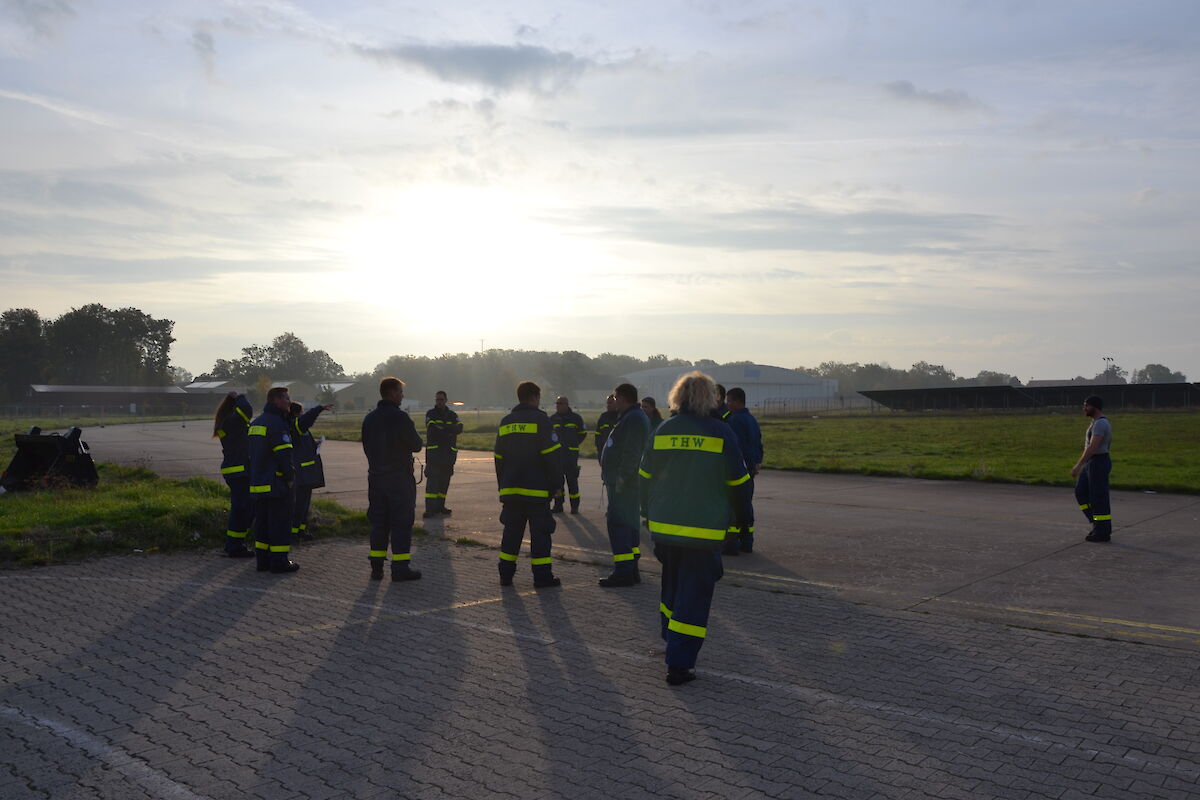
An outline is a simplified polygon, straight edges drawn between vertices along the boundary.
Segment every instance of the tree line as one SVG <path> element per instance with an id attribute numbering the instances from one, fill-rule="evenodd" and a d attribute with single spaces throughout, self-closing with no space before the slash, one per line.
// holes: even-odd
<path id="1" fill-rule="evenodd" d="M 960 377 L 942 365 L 919 361 L 906 370 L 891 367 L 885 363 L 867 363 L 826 361 L 815 367 L 797 366 L 796 370 L 819 377 L 839 380 L 839 394 L 847 394 L 863 391 L 897 389 L 940 388 L 973 386 L 1024 385 L 1015 375 L 982 369 L 975 377 Z M 1151 363 L 1131 373 L 1114 363 L 1090 378 L 1078 374 L 1070 381 L 1103 380 L 1108 384 L 1186 382 L 1188 378 L 1181 372 L 1173 371 L 1164 365 Z"/>
<path id="2" fill-rule="evenodd" d="M 98 304 L 90 304 L 69 311 L 54 319 L 43 319 L 36 310 L 24 308 L 10 309 L 0 314 L 0 398 L 10 403 L 26 399 L 31 384 L 91 385 L 168 385 L 174 382 L 176 371 L 169 363 L 174 321 L 166 319 L 156 319 L 135 308 L 110 309 Z"/>
<path id="3" fill-rule="evenodd" d="M 493 350 L 435 356 L 393 355 L 368 372 L 351 375 L 324 350 L 310 348 L 294 333 L 284 332 L 265 345 L 253 344 L 243 347 L 239 357 L 215 360 L 212 368 L 197 379 L 228 380 L 252 389 L 272 380 L 297 379 L 319 387 L 335 381 L 373 381 L 390 374 L 402 378 L 423 396 L 441 388 L 476 405 L 508 405 L 517 382 L 526 378 L 539 382 L 547 396 L 583 389 L 612 388 L 624 374 L 659 367 L 710 369 L 722 365 L 708 358 L 693 362 L 657 354 L 644 359 L 608 352 L 592 357 L 578 351 Z M 30 384 L 91 385 L 165 385 L 190 381 L 191 375 L 169 363 L 174 321 L 152 317 L 135 308 L 111 309 L 92 303 L 48 321 L 31 309 L 11 309 L 0 314 L 0 401 L 13 402 L 25 399 Z M 889 364 L 827 361 L 815 367 L 795 367 L 801 372 L 838 381 L 841 395 L 874 389 L 925 388 L 982 385 L 1022 385 L 1016 376 L 984 369 L 973 377 L 960 377 L 944 366 L 919 360 L 908 369 L 892 368 Z M 1155 363 L 1131 373 L 1113 363 L 1096 377 L 1111 383 L 1158 383 L 1186 381 L 1186 375 Z"/>

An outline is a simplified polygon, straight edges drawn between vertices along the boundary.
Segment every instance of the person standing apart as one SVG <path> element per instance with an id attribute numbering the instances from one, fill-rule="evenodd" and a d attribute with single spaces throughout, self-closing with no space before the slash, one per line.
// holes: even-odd
<path id="1" fill-rule="evenodd" d="M 512 585 L 525 528 L 529 528 L 531 564 L 535 588 L 557 587 L 561 582 L 552 572 L 551 540 L 556 524 L 550 510 L 551 493 L 562 483 L 559 446 L 549 417 L 540 409 L 541 389 L 529 380 L 517 385 L 518 404 L 501 420 L 494 446 L 494 458 L 499 497 L 502 507 L 500 518 L 503 529 L 498 565 L 500 586 Z"/>
<path id="2" fill-rule="evenodd" d="M 695 679 L 696 658 L 707 636 L 707 623 L 716 582 L 724 575 L 720 551 L 728 528 L 744 500 L 750 477 L 733 429 L 710 414 L 717 406 L 716 387 L 710 377 L 696 370 L 681 377 L 670 392 L 669 407 L 677 413 L 657 427 L 645 452 L 640 469 L 640 502 L 654 545 L 655 556 L 663 565 L 660 607 L 661 634 L 666 644 L 667 684 L 679 685 Z"/>
<path id="3" fill-rule="evenodd" d="M 275 573 L 290 573 L 299 570 L 299 565 L 290 560 L 291 539 L 290 530 L 292 492 L 294 481 L 293 447 L 287 417 L 290 407 L 290 397 L 286 387 L 274 387 L 269 390 L 263 412 L 251 422 L 248 431 L 249 492 L 255 499 L 255 526 L 257 570 Z"/>
<path id="4" fill-rule="evenodd" d="M 226 556 L 234 558 L 246 558 L 255 554 L 246 545 L 254 514 L 254 503 L 249 492 L 248 455 L 248 430 L 254 408 L 244 395 L 231 390 L 218 406 L 214 418 L 214 437 L 219 439 L 222 449 L 222 460 L 220 472 L 230 491 L 230 502 L 224 551 Z"/>
<path id="5" fill-rule="evenodd" d="M 1109 478 L 1111 470 L 1110 448 L 1112 437 L 1112 425 L 1102 412 L 1103 402 L 1101 397 L 1092 394 L 1083 401 L 1083 413 L 1092 420 L 1085 434 L 1085 447 L 1079 459 L 1071 470 L 1071 476 L 1076 477 L 1075 494 L 1081 510 L 1092 526 L 1084 540 L 1090 542 L 1107 542 L 1111 540 L 1112 524 L 1109 491 Z"/>
<path id="6" fill-rule="evenodd" d="M 601 455 L 601 471 L 608 497 L 606 521 L 614 562 L 614 570 L 609 576 L 599 581 L 600 586 L 607 588 L 629 587 L 641 581 L 637 563 L 640 556 L 640 519 L 638 503 L 638 471 L 650 427 L 649 421 L 639 405 L 636 387 L 626 382 L 616 387 L 613 393 L 618 419 L 612 429 Z"/>
<path id="7" fill-rule="evenodd" d="M 422 572 L 411 568 L 411 541 L 415 515 L 416 485 L 413 473 L 413 455 L 422 449 L 423 443 L 410 416 L 400 408 L 405 382 L 393 377 L 381 379 L 379 390 L 381 398 L 376 407 L 364 417 L 361 432 L 362 446 L 368 462 L 368 518 L 370 525 L 369 557 L 372 580 L 382 580 L 384 562 L 388 556 L 389 542 L 391 547 L 391 581 L 407 581 L 420 579 Z"/>
<path id="8" fill-rule="evenodd" d="M 464 429 L 456 412 L 447 405 L 447 392 L 438 390 L 435 395 L 435 406 L 425 413 L 426 435 L 426 485 L 424 518 L 452 514 L 452 510 L 446 507 L 446 499 L 457 456 L 457 437 Z"/>
<path id="9" fill-rule="evenodd" d="M 301 403 L 291 402 L 288 421 L 293 442 L 293 459 L 296 471 L 296 477 L 293 492 L 293 510 L 291 528 L 292 537 L 306 541 L 312 538 L 307 530 L 307 526 L 313 489 L 324 487 L 323 469 L 316 442 L 310 430 L 320 414 L 333 408 L 332 404 L 318 405 L 304 413 Z"/>
<path id="10" fill-rule="evenodd" d="M 561 447 L 561 462 L 564 481 L 558 485 L 554 497 L 552 513 L 562 513 L 564 506 L 564 483 L 569 497 L 571 514 L 578 514 L 581 500 L 579 481 L 580 470 L 579 461 L 580 444 L 586 437 L 586 425 L 582 417 L 570 408 L 569 399 L 565 396 L 561 396 L 556 399 L 556 413 L 550 417 L 554 432 Z"/>

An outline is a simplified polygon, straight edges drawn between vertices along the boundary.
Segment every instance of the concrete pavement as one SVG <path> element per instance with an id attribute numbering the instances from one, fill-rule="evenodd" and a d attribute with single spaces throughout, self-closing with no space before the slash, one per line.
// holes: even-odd
<path id="1" fill-rule="evenodd" d="M 885 607 L 1191 647 L 1200 645 L 1200 502 L 1197 496 L 1114 492 L 1114 541 L 1106 546 L 1083 543 L 1087 527 L 1069 489 L 1061 488 L 766 471 L 756 481 L 758 549 L 753 555 L 727 559 L 727 580 L 768 585 L 784 591 L 834 593 L 843 599 Z M 90 429 L 84 433 L 98 461 L 144 464 L 169 477 L 216 476 L 220 450 L 202 423 L 163 423 Z M 491 453 L 461 451 L 449 494 L 452 517 L 418 521 L 434 536 L 470 539 L 498 547 L 501 534 Z M 610 566 L 598 468 L 590 458 L 582 463 L 582 515 L 561 515 L 554 541 L 556 553 Z M 326 441 L 323 451 L 328 487 L 315 493 L 353 508 L 366 509 L 366 462 L 358 443 Z M 1064 454 L 1064 473 L 1075 455 Z"/>
<path id="2" fill-rule="evenodd" d="M 499 541 L 489 460 L 466 452 L 449 494 L 456 514 L 416 540 L 414 560 L 427 577 L 407 585 L 367 581 L 365 543 L 339 540 L 299 548 L 300 573 L 275 577 L 212 553 L 115 557 L 0 576 L 0 798 L 29 798 L 697 798 L 1200 798 L 1200 690 L 1196 677 L 1194 576 L 1195 498 L 1133 495 L 1118 498 L 1116 544 L 1084 547 L 1066 490 L 767 473 L 760 484 L 761 552 L 728 560 L 695 683 L 673 689 L 664 684 L 654 559 L 643 559 L 647 580 L 633 589 L 601 590 L 594 581 L 607 570 L 594 481 L 585 482 L 585 514 L 563 517 L 555 541 L 562 589 L 534 591 L 525 553 L 513 588 L 497 586 L 495 550 L 453 540 Z M 140 460 L 174 475 L 213 472 L 212 441 L 176 427 L 110 428 L 86 436 L 99 460 Z M 358 445 L 325 444 L 331 493 L 350 506 L 361 504 L 350 476 Z M 1086 611 L 1120 605 L 1109 593 L 1134 600 L 1117 622 Z M 1172 604 L 1160 582 L 1183 591 Z M 173 459 L 159 458 L 164 441 L 173 443 Z"/>

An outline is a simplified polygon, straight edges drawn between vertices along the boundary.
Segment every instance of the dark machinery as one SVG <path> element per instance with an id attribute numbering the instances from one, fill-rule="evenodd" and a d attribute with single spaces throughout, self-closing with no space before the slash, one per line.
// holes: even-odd
<path id="1" fill-rule="evenodd" d="M 0 487 L 8 491 L 66 486 L 79 487 L 92 487 L 98 483 L 98 474 L 87 444 L 81 439 L 82 429 L 73 426 L 64 434 L 57 433 L 44 435 L 36 425 L 26 434 L 14 435 L 17 451 L 8 467 L 0 476 Z"/>

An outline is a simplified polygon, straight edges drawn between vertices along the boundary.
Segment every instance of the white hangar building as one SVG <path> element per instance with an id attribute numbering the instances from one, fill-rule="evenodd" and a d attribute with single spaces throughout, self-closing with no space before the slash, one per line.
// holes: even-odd
<path id="1" fill-rule="evenodd" d="M 795 370 L 772 366 L 753 364 L 737 364 L 700 369 L 727 389 L 742 387 L 747 394 L 747 406 L 753 409 L 799 409 L 808 406 L 824 408 L 830 405 L 838 393 L 838 381 L 831 379 L 818 378 Z M 697 369 L 693 367 L 665 367 L 634 372 L 622 376 L 622 381 L 636 385 L 640 397 L 652 396 L 663 413 L 667 412 L 669 391 L 680 376 Z"/>

